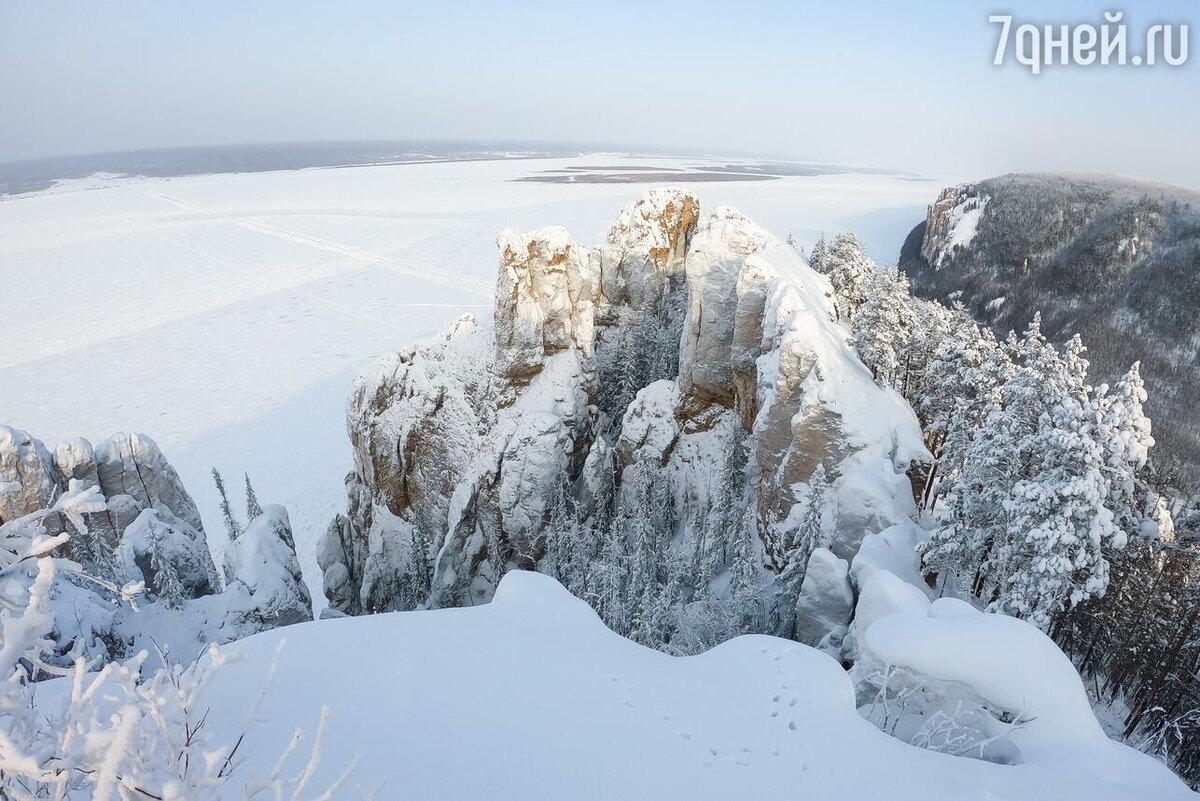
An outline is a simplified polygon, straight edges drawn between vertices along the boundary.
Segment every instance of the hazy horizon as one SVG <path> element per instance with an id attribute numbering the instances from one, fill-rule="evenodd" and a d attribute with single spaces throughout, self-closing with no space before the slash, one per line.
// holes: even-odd
<path id="1" fill-rule="evenodd" d="M 738 155 L 977 176 L 1019 171 L 1075 171 L 1111 173 L 1200 188 L 1200 160 L 1189 157 L 1200 118 L 1197 68 L 1055 68 L 1035 77 L 1015 64 L 992 65 L 997 30 L 986 18 L 1000 10 L 1032 23 L 1102 22 L 1106 6 L 1081 2 L 994 7 L 938 0 L 913 9 L 875 1 L 835 9 L 769 2 L 730 6 L 701 3 L 638 4 L 619 2 L 581 9 L 524 1 L 502 11 L 474 0 L 431 8 L 363 0 L 342 4 L 220 2 L 192 8 L 135 0 L 100 6 L 76 2 L 0 6 L 0 66 L 10 79 L 1 85 L 0 162 L 178 148 L 415 140 L 613 145 L 690 154 Z M 1193 22 L 1194 4 L 1158 1 L 1125 14 L 1131 34 L 1156 21 Z"/>

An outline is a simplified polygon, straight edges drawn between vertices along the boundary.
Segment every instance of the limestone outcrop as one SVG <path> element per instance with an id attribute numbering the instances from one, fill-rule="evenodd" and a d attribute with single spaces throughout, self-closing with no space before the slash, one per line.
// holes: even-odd
<path id="1" fill-rule="evenodd" d="M 798 586 L 779 592 L 779 581 L 799 581 L 809 551 L 797 545 L 799 521 L 807 503 L 823 503 L 832 559 L 851 559 L 864 535 L 904 520 L 914 509 L 906 470 L 926 458 L 916 418 L 899 396 L 878 387 L 847 345 L 832 308 L 828 283 L 789 248 L 734 209 L 720 206 L 703 219 L 697 197 L 681 190 L 654 190 L 624 209 L 603 245 L 590 251 L 559 228 L 501 234 L 494 327 L 463 318 L 442 337 L 387 355 L 356 378 L 346 416 L 356 469 L 347 479 L 348 509 L 333 522 L 319 554 L 330 604 L 345 613 L 486 602 L 504 572 L 512 568 L 550 571 L 578 594 L 619 615 L 617 598 L 639 593 L 639 626 L 649 625 L 642 600 L 671 595 L 688 604 L 729 597 L 734 561 L 749 561 L 761 629 L 792 632 Z M 808 484 L 819 465 L 831 480 L 830 491 L 817 502 Z"/>

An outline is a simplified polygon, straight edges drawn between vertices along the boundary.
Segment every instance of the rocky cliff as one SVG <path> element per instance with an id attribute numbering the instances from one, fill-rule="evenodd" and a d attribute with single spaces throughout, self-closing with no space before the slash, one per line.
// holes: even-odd
<path id="1" fill-rule="evenodd" d="M 502 233 L 494 327 L 463 317 L 444 335 L 385 356 L 356 377 L 346 420 L 356 468 L 347 478 L 348 510 L 333 521 L 319 554 L 330 604 L 347 613 L 486 602 L 503 573 L 514 568 L 548 571 L 599 609 L 612 627 L 662 643 L 679 633 L 681 618 L 710 618 L 714 603 L 742 621 L 742 628 L 792 633 L 805 564 L 816 547 L 828 546 L 823 565 L 851 558 L 865 534 L 905 520 L 914 510 L 907 469 L 926 457 L 916 419 L 900 397 L 879 388 L 854 356 L 833 316 L 829 285 L 792 251 L 736 210 L 720 207 L 703 217 L 697 197 L 678 190 L 654 190 L 625 208 L 600 248 L 587 249 L 561 228 Z"/>

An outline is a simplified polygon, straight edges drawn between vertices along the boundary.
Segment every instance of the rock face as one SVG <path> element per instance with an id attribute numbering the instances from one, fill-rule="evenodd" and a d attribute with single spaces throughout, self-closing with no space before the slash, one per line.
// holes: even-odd
<path id="1" fill-rule="evenodd" d="M 67 533 L 71 538 L 62 548 L 92 579 L 83 579 L 59 570 L 51 596 L 51 611 L 55 618 L 55 651 L 68 663 L 77 650 L 89 659 L 118 659 L 143 649 L 182 661 L 192 660 L 207 643 L 223 643 L 282 625 L 312 619 L 311 600 L 301 576 L 287 514 L 280 506 L 266 506 L 230 547 L 232 570 L 227 585 L 222 587 L 194 501 L 157 445 L 143 434 L 118 434 L 94 446 L 79 437 L 58 442 L 52 451 L 25 432 L 0 425 L 0 564 L 23 552 L 37 535 Z M 56 509 L 56 503 L 88 490 L 95 492 L 86 510 L 68 518 Z M 136 606 L 121 603 L 94 578 L 116 587 L 144 585 L 144 592 Z M 8 576 L 9 581 L 33 581 L 33 572 Z"/>
<path id="2" fill-rule="evenodd" d="M 943 190 L 929 211 L 926 221 L 913 229 L 901 253 L 900 264 L 918 295 L 947 302 L 960 301 L 980 322 L 992 326 L 999 336 L 1025 329 L 1035 312 L 1041 312 L 1043 333 L 1060 343 L 1079 333 L 1087 345 L 1092 375 L 1103 381 L 1122 376 L 1133 361 L 1141 361 L 1149 395 L 1147 409 L 1155 424 L 1156 458 L 1180 465 L 1188 495 L 1200 484 L 1200 424 L 1190 404 L 1200 391 L 1200 247 L 1200 194 L 1183 189 L 1110 177 L 1067 175 L 1010 175 Z"/>
<path id="3" fill-rule="evenodd" d="M 588 251 L 560 228 L 502 234 L 494 329 L 461 319 L 445 336 L 384 357 L 356 378 L 346 417 L 356 468 L 347 479 L 348 511 L 334 519 L 319 555 L 330 604 L 345 613 L 478 603 L 487 600 L 504 572 L 515 567 L 548 571 L 599 607 L 611 625 L 631 611 L 622 599 L 636 598 L 638 626 L 649 626 L 646 605 L 673 593 L 689 604 L 730 596 L 730 565 L 743 554 L 757 586 L 763 628 L 791 631 L 795 612 L 774 603 L 776 578 L 798 557 L 796 528 L 809 477 L 822 464 L 833 483 L 829 514 L 833 553 L 849 559 L 864 535 L 905 519 L 914 509 L 906 469 L 926 457 L 916 419 L 900 398 L 879 388 L 845 343 L 845 333 L 833 320 L 829 285 L 795 254 L 736 210 L 718 207 L 702 222 L 698 198 L 679 190 L 654 190 L 624 209 L 602 247 Z"/>
<path id="4" fill-rule="evenodd" d="M 0 425 L 0 524 L 52 506 L 74 478 L 84 487 L 98 487 L 108 510 L 90 524 L 115 549 L 123 534 L 144 509 L 152 509 L 188 528 L 187 537 L 199 543 L 204 556 L 208 553 L 203 527 L 194 501 L 154 441 L 144 435 L 129 433 L 116 434 L 95 447 L 85 439 L 75 438 L 58 442 L 52 454 L 42 442 L 23 431 Z M 44 521 L 51 534 L 64 531 L 64 522 L 55 515 Z M 200 565 L 207 573 L 212 557 L 199 557 L 208 559 L 209 565 Z"/>

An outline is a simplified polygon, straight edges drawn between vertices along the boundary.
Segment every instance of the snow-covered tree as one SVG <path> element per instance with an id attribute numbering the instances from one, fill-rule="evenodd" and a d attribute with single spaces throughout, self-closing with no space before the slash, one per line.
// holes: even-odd
<path id="1" fill-rule="evenodd" d="M 212 477 L 220 498 L 220 507 L 222 515 L 222 521 L 227 533 L 230 543 L 236 541 L 243 531 L 243 527 L 236 518 L 233 513 L 222 478 L 218 470 L 214 466 L 211 471 Z"/>
<path id="2" fill-rule="evenodd" d="M 873 268 L 866 273 L 866 294 L 852 320 L 849 342 L 881 386 L 899 389 L 900 355 L 905 349 L 915 323 L 911 308 L 907 278 L 897 270 Z"/>
<path id="3" fill-rule="evenodd" d="M 1105 505 L 1104 453 L 1089 427 L 1090 408 L 1075 397 L 1064 397 L 1042 416 L 1038 431 L 1029 439 L 1027 447 L 1035 459 L 1027 477 L 1020 479 L 1012 489 L 1010 535 L 1000 554 L 1003 579 L 992 608 L 1020 616 L 1047 630 L 1059 613 L 1085 599 L 1103 593 L 1108 584 L 1108 565 L 1100 549 L 1124 537 Z"/>
<path id="4" fill-rule="evenodd" d="M 814 243 L 810 251 L 808 259 L 809 266 L 815 271 L 822 274 L 828 274 L 828 264 L 827 262 L 829 249 L 823 232 Z"/>
<path id="5" fill-rule="evenodd" d="M 740 631 L 747 632 L 752 631 L 757 617 L 756 600 L 756 582 L 757 572 L 755 564 L 756 544 L 758 537 L 758 521 L 752 504 L 746 508 L 740 524 L 733 531 L 733 544 L 730 567 L 730 591 L 735 618 Z"/>
<path id="6" fill-rule="evenodd" d="M 598 528 L 596 532 L 600 539 L 598 554 L 588 567 L 589 601 L 608 627 L 621 635 L 628 635 L 632 629 L 632 614 L 637 609 L 630 609 L 629 596 L 629 575 L 632 556 L 629 548 L 627 527 L 628 523 L 627 511 L 621 495 L 616 494 L 615 508 L 604 526 Z"/>
<path id="7" fill-rule="evenodd" d="M 994 410 L 1002 405 L 1001 389 L 1013 375 L 1015 366 L 1007 352 L 987 329 L 981 329 L 957 309 L 948 319 L 948 329 L 923 372 L 914 406 L 923 424 L 926 444 L 936 461 L 928 478 L 923 497 L 925 507 L 935 508 L 939 495 L 955 480 L 965 463 L 972 439 Z"/>
<path id="8" fill-rule="evenodd" d="M 1088 366 L 1082 341 L 1075 336 L 1059 350 L 1046 341 L 1036 316 L 1023 337 L 1010 345 L 1018 363 L 999 391 L 999 398 L 964 450 L 960 435 L 946 442 L 964 455 L 945 483 L 948 503 L 938 516 L 942 525 L 921 548 L 927 568 L 986 602 L 991 609 L 1021 616 L 1046 629 L 1066 610 L 1088 598 L 1103 594 L 1109 581 L 1105 548 L 1121 548 L 1139 521 L 1133 479 L 1152 442 L 1140 404 L 1144 396 L 1136 369 L 1123 379 L 1118 392 L 1094 391 L 1087 383 Z M 951 422 L 957 428 L 970 427 L 974 400 L 990 402 L 986 394 L 958 399 Z"/>
<path id="9" fill-rule="evenodd" d="M 153 588 L 160 602 L 173 609 L 182 608 L 185 593 L 174 564 L 164 551 L 161 530 L 152 516 L 147 522 L 149 534 L 150 566 L 153 573 Z"/>
<path id="10" fill-rule="evenodd" d="M 955 313 L 938 302 L 921 300 L 908 294 L 907 301 L 910 328 L 903 340 L 903 345 L 898 354 L 899 366 L 896 388 L 915 410 L 919 404 L 930 366 L 936 353 L 957 322 Z"/>
<path id="11" fill-rule="evenodd" d="M 52 506 L 0 525 L 0 797 L 17 801 L 45 799 L 109 801 L 141 799 L 216 799 L 224 795 L 236 766 L 237 739 L 224 743 L 202 725 L 207 711 L 200 694 L 224 660 L 214 646 L 202 663 L 189 667 L 179 665 L 150 670 L 145 651 L 125 663 L 89 664 L 81 656 L 64 666 L 54 651 L 55 605 L 63 592 L 77 586 L 97 586 L 121 604 L 129 604 L 141 586 L 119 587 L 83 572 L 78 564 L 58 555 L 74 534 L 86 532 L 88 517 L 104 512 L 106 505 L 97 487 L 84 488 L 75 479 Z M 62 705 L 35 704 L 34 683 L 41 677 L 64 675 Z M 284 776 L 282 759 L 273 775 L 262 778 L 263 794 L 303 791 L 300 777 Z M 70 530 L 52 537 L 46 533 L 45 519 L 57 515 L 68 521 Z M 312 756 L 319 755 L 323 726 Z"/>
<path id="12" fill-rule="evenodd" d="M 851 233 L 842 233 L 836 237 L 822 262 L 824 266 L 823 272 L 828 276 L 834 290 L 839 319 L 851 321 L 868 295 L 868 282 L 873 270 L 877 269 L 874 264 L 865 254 L 857 238 Z"/>
<path id="13" fill-rule="evenodd" d="M 246 505 L 248 521 L 251 521 L 261 515 L 263 510 L 259 502 L 250 480 L 248 474 L 244 474 L 245 484 Z"/>
<path id="14" fill-rule="evenodd" d="M 1151 433 L 1151 422 L 1143 410 L 1147 395 L 1140 372 L 1140 363 L 1135 363 L 1130 369 L 1111 389 L 1105 385 L 1098 388 L 1095 404 L 1097 408 L 1097 437 L 1104 450 L 1104 473 L 1107 485 L 1106 505 L 1113 515 L 1115 524 L 1127 536 L 1137 535 L 1145 515 L 1142 508 L 1143 493 L 1139 491 L 1138 473 L 1147 465 L 1154 439 Z"/>
<path id="15" fill-rule="evenodd" d="M 827 473 L 823 464 L 818 464 L 808 481 L 808 493 L 803 515 L 800 520 L 797 532 L 797 546 L 802 556 L 802 561 L 806 564 L 813 551 L 819 548 L 828 548 L 832 540 L 832 533 L 825 523 L 827 511 L 831 505 L 832 488 L 828 480 Z"/>

